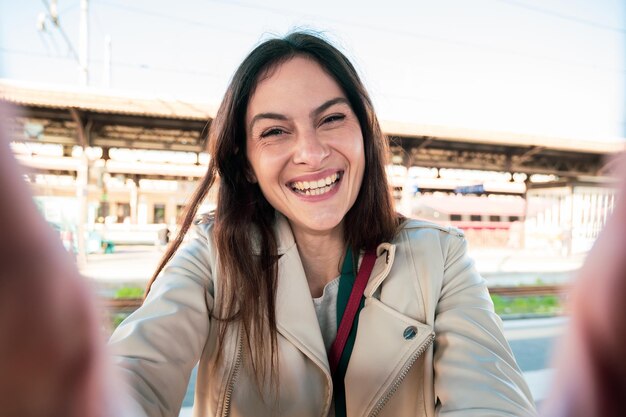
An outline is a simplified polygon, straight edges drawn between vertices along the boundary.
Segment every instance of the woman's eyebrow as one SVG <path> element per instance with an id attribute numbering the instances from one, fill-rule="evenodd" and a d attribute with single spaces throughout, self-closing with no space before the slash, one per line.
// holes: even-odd
<path id="1" fill-rule="evenodd" d="M 260 113 L 255 115 L 252 119 L 249 125 L 249 131 L 252 131 L 252 129 L 254 125 L 258 120 L 265 119 L 280 120 L 284 121 L 288 120 L 288 117 L 282 114 L 277 113 L 273 113 L 269 112 L 271 113 Z"/>
<path id="2" fill-rule="evenodd" d="M 342 103 L 348 105 L 349 105 L 349 101 L 343 97 L 336 97 L 325 102 L 309 113 L 312 119 L 318 116 L 330 107 L 336 104 Z M 270 112 L 256 114 L 254 117 L 253 116 L 248 128 L 251 132 L 255 123 L 260 120 L 265 119 L 278 120 L 285 121 L 290 119 L 283 114 Z"/>
<path id="3" fill-rule="evenodd" d="M 349 106 L 350 104 L 348 100 L 344 97 L 336 97 L 325 102 L 310 113 L 311 118 L 314 118 L 326 110 L 330 107 L 336 104 L 341 103 L 345 104 Z"/>

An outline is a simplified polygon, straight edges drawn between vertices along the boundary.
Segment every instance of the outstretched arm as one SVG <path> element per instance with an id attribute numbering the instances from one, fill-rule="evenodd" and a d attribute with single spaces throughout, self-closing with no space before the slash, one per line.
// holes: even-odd
<path id="1" fill-rule="evenodd" d="M 3 106 L 0 110 L 0 238 L 0 414 L 10 416 L 37 417 L 41 416 L 80 417 L 104 416 L 102 388 L 103 378 L 100 371 L 102 354 L 97 320 L 89 292 L 72 261 L 51 229 L 38 213 L 26 184 L 23 180 L 21 170 L 11 151 L 8 139 L 1 131 L 9 109 Z"/>
<path id="2" fill-rule="evenodd" d="M 542 414 L 547 417 L 624 416 L 624 397 L 626 393 L 626 363 L 624 359 L 626 352 L 626 167 L 626 155 L 621 155 L 621 169 L 619 176 L 622 180 L 617 202 L 613 213 L 588 256 L 580 272 L 571 300 L 572 319 L 568 332 L 558 349 L 557 376 L 551 395 Z"/>
<path id="3" fill-rule="evenodd" d="M 435 331 L 436 335 L 434 360 L 435 378 L 435 393 L 438 399 L 438 416 L 529 417 L 536 415 L 530 392 L 503 334 L 500 319 L 495 313 L 484 279 L 480 276 L 467 252 L 467 244 L 463 236 L 454 236 L 449 240 L 442 289 L 435 317 Z"/>

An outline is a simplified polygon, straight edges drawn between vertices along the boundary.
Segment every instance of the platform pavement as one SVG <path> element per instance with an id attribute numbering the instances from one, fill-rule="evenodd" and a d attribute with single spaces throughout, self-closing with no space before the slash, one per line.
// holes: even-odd
<path id="1" fill-rule="evenodd" d="M 470 255 L 475 261 L 477 269 L 487 280 L 489 286 L 511 286 L 521 284 L 534 284 L 540 281 L 544 283 L 563 283 L 571 280 L 584 261 L 585 255 L 562 256 L 554 252 L 524 250 L 503 248 L 501 249 L 470 249 Z M 100 291 L 105 293 L 116 288 L 124 286 L 135 286 L 144 287 L 157 265 L 164 252 L 165 247 L 145 246 L 118 246 L 113 254 L 92 254 L 88 256 L 87 263 L 81 269 L 82 274 L 94 281 Z"/>
<path id="2" fill-rule="evenodd" d="M 474 259 L 478 270 L 487 281 L 489 286 L 499 286 L 530 285 L 539 283 L 548 284 L 560 284 L 569 282 L 574 279 L 577 271 L 582 265 L 586 257 L 586 253 L 579 253 L 568 256 L 564 256 L 556 251 L 546 250 L 513 249 L 508 248 L 504 249 L 470 249 L 470 254 Z"/>

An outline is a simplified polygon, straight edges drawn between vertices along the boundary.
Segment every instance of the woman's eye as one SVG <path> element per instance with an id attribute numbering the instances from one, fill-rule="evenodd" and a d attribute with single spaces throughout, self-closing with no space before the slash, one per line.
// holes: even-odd
<path id="1" fill-rule="evenodd" d="M 260 136 L 261 138 L 265 138 L 271 136 L 277 136 L 282 134 L 285 133 L 283 129 L 277 128 L 272 128 L 263 132 Z"/>
<path id="2" fill-rule="evenodd" d="M 330 123 L 345 119 L 345 115 L 341 114 L 333 114 L 323 119 L 322 124 Z"/>

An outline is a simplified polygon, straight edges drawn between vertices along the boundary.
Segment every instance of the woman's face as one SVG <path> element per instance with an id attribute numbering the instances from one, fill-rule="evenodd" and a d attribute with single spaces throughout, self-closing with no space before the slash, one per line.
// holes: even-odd
<path id="1" fill-rule="evenodd" d="M 362 182 L 365 165 L 363 138 L 359 122 L 341 88 L 314 60 L 303 57 L 294 57 L 271 71 L 269 77 L 261 78 L 249 102 L 246 115 L 247 155 L 252 171 L 253 179 L 258 182 L 263 194 L 272 206 L 288 218 L 295 233 L 300 232 L 319 234 L 330 231 L 342 225 L 342 220 L 357 198 Z"/>

